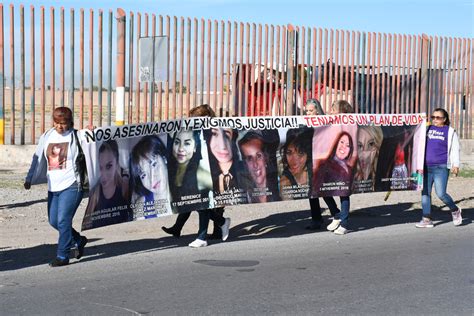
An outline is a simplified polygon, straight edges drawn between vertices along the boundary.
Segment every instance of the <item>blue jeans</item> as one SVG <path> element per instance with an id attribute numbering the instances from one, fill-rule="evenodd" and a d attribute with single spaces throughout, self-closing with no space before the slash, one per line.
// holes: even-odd
<path id="1" fill-rule="evenodd" d="M 69 254 L 71 247 L 80 243 L 81 236 L 77 231 L 72 228 L 72 221 L 76 211 L 83 197 L 83 193 L 76 182 L 64 190 L 56 192 L 52 192 L 48 191 L 48 216 L 50 225 L 56 229 L 59 233 L 57 257 L 62 259 L 69 258 Z"/>
<path id="2" fill-rule="evenodd" d="M 340 199 L 341 206 L 341 210 L 337 216 L 335 217 L 337 218 L 341 220 L 341 221 L 340 225 L 345 228 L 349 227 L 348 226 L 348 222 L 350 206 L 350 197 L 348 196 L 341 196 Z"/>
<path id="3" fill-rule="evenodd" d="M 450 195 L 446 192 L 449 174 L 449 170 L 446 165 L 438 165 L 436 166 L 425 166 L 425 171 L 424 176 L 422 194 L 422 205 L 423 217 L 431 218 L 431 194 L 433 185 L 434 183 L 435 191 L 439 199 L 447 205 L 451 211 L 456 211 L 457 207 L 454 202 Z"/>

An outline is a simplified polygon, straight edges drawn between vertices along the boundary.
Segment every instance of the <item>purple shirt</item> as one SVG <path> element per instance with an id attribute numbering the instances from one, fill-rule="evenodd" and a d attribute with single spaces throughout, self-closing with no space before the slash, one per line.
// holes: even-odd
<path id="1" fill-rule="evenodd" d="M 426 164 L 429 166 L 446 165 L 448 160 L 448 136 L 449 126 L 436 127 L 431 125 L 427 133 L 426 152 Z"/>

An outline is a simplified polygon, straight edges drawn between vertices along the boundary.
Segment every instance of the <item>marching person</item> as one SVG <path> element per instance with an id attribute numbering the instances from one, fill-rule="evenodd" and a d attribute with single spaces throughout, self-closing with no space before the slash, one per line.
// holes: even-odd
<path id="1" fill-rule="evenodd" d="M 434 183 L 436 193 L 440 200 L 448 206 L 451 211 L 454 226 L 458 226 L 462 224 L 462 210 L 454 202 L 452 198 L 446 191 L 450 172 L 457 175 L 459 171 L 460 159 L 460 150 L 458 137 L 456 132 L 450 125 L 449 115 L 443 108 L 436 108 L 431 116 L 432 123 L 427 130 L 425 158 L 425 165 L 422 194 L 422 220 L 415 225 L 419 228 L 430 228 L 434 227 L 431 217 L 431 192 Z"/>
<path id="2" fill-rule="evenodd" d="M 83 197 L 83 186 L 86 175 L 85 164 L 78 163 L 78 155 L 82 153 L 76 131 L 73 127 L 73 113 L 68 107 L 58 107 L 53 112 L 54 127 L 43 134 L 40 138 L 29 170 L 24 183 L 24 189 L 29 190 L 33 184 L 48 183 L 48 200 L 47 204 L 49 224 L 59 232 L 58 246 L 56 257 L 48 264 L 52 267 L 64 266 L 69 264 L 71 249 L 75 249 L 74 257 L 79 260 L 83 255 L 85 247 L 88 241 L 86 237 L 79 234 L 72 226 L 72 220 Z M 55 152 L 61 152 L 59 161 Z"/>

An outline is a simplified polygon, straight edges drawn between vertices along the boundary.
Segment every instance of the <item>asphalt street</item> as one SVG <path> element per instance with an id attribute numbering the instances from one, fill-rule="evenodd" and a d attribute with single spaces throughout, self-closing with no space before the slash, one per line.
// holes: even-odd
<path id="1" fill-rule="evenodd" d="M 66 267 L 50 268 L 37 255 L 54 249 L 54 244 L 2 252 L 0 271 L 0 315 L 62 315 L 66 314 L 99 315 L 324 315 L 474 315 L 474 300 L 472 208 L 465 210 L 463 226 L 453 227 L 449 212 L 438 211 L 435 229 L 416 229 L 413 224 L 419 217 L 419 212 L 403 211 L 375 213 L 367 211 L 351 215 L 351 226 L 354 231 L 344 236 L 338 236 L 326 231 L 309 232 L 303 229 L 308 214 L 306 210 L 292 211 L 281 205 L 279 212 L 258 218 L 251 211 L 247 212 L 248 218 L 233 226 L 228 242 L 214 242 L 206 248 L 192 249 L 185 246 L 194 239 L 194 234 L 188 234 L 177 239 L 159 233 L 149 238 L 101 243 L 99 239 L 91 240 L 84 258 Z M 225 214 L 237 217 L 242 208 L 233 208 Z M 158 232 L 161 223 L 156 222 Z"/>

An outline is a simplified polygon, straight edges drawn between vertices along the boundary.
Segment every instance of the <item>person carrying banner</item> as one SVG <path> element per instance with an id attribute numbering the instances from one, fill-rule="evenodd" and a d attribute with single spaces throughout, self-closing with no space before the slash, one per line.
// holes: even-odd
<path id="1" fill-rule="evenodd" d="M 173 200 L 178 200 L 181 195 L 185 194 L 184 189 L 189 193 L 203 191 L 203 184 L 208 192 L 213 187 L 211 178 L 208 172 L 199 167 L 199 162 L 201 158 L 200 131 L 181 131 L 174 135 L 172 143 L 172 154 L 170 158 L 170 181 L 172 190 Z M 198 211 L 199 215 L 199 227 L 197 239 L 188 245 L 194 248 L 207 246 L 207 232 L 209 220 L 213 220 L 215 226 L 220 232 L 220 238 L 225 241 L 228 237 L 230 224 L 230 219 L 223 218 L 224 208 L 222 207 L 212 209 L 203 209 Z M 185 209 L 179 209 L 184 212 L 179 214 L 174 225 L 170 227 L 162 227 L 163 231 L 176 237 L 180 236 L 182 228 L 190 216 L 192 210 L 197 208 L 208 207 L 208 202 L 207 206 L 203 205 L 191 205 Z M 190 110 L 190 117 L 215 117 L 215 113 L 206 103 Z M 199 178 L 200 180 L 202 188 L 199 188 Z M 207 179 L 210 181 L 201 181 Z"/>
<path id="2" fill-rule="evenodd" d="M 434 183 L 436 193 L 440 200 L 450 208 L 454 226 L 458 226 L 462 224 L 462 212 L 461 208 L 457 207 L 452 198 L 446 191 L 450 170 L 453 174 L 457 175 L 459 171 L 460 161 L 460 150 L 458 137 L 456 132 L 450 125 L 449 115 L 446 110 L 440 108 L 436 108 L 431 116 L 432 124 L 428 127 L 426 140 L 425 163 L 423 179 L 422 200 L 422 220 L 415 225 L 419 228 L 430 228 L 434 227 L 431 217 L 431 192 Z"/>
<path id="3" fill-rule="evenodd" d="M 350 200 L 348 192 L 340 192 L 345 194 L 340 196 L 341 210 L 334 218 L 331 223 L 327 226 L 327 230 L 331 231 L 335 234 L 339 235 L 343 235 L 347 233 L 347 229 L 350 207 Z M 340 153 L 344 152 L 344 157 L 338 159 L 342 161 L 348 161 L 354 149 L 353 145 L 351 136 L 346 133 L 342 133 L 338 138 L 338 141 L 333 149 L 333 153 L 332 157 L 335 157 L 335 152 L 338 146 L 341 148 Z M 336 100 L 331 107 L 331 113 L 332 115 L 344 113 L 354 113 L 352 106 L 346 100 Z M 352 170 L 351 166 L 346 164 L 347 168 L 346 172 L 350 183 L 352 179 Z"/>
<path id="4" fill-rule="evenodd" d="M 89 202 L 85 212 L 83 224 L 83 229 L 87 229 L 125 222 L 132 220 L 133 216 L 129 207 L 129 175 L 122 170 L 119 161 L 119 149 L 116 140 L 108 140 L 99 145 L 98 162 L 100 174 L 99 180 L 95 187 L 91 189 L 89 196 Z M 93 219 L 94 213 L 98 212 L 102 215 L 107 210 L 110 215 L 112 208 L 115 216 L 105 216 L 101 218 Z"/>
<path id="5" fill-rule="evenodd" d="M 305 115 L 324 115 L 324 112 L 320 103 L 317 99 L 308 99 L 305 106 Z"/>
<path id="6" fill-rule="evenodd" d="M 322 227 L 324 222 L 323 218 L 321 214 L 322 210 L 320 204 L 319 198 L 311 198 L 310 196 L 309 200 L 310 204 L 311 216 L 311 222 L 308 226 L 304 227 L 309 230 L 318 230 Z M 317 99 L 308 99 L 305 107 L 306 115 L 325 115 L 325 114 L 320 103 Z M 339 213 L 339 210 L 335 201 L 333 197 L 323 197 L 323 199 L 327 205 L 332 217 Z"/>
<path id="7" fill-rule="evenodd" d="M 85 184 L 86 169 L 83 160 L 79 158 L 82 154 L 76 131 L 73 127 L 73 113 L 68 107 L 58 107 L 53 112 L 53 128 L 45 132 L 40 138 L 29 170 L 24 183 L 24 189 L 29 190 L 33 184 L 48 183 L 48 200 L 47 207 L 49 224 L 59 232 L 58 246 L 56 257 L 48 264 L 52 267 L 64 266 L 69 264 L 71 249 L 75 248 L 74 255 L 76 259 L 80 259 L 83 255 L 85 247 L 88 241 L 86 237 L 79 234 L 72 226 L 72 220 L 83 197 L 83 191 Z M 56 161 L 50 154 L 54 148 L 59 148 L 64 156 L 64 160 Z"/>

